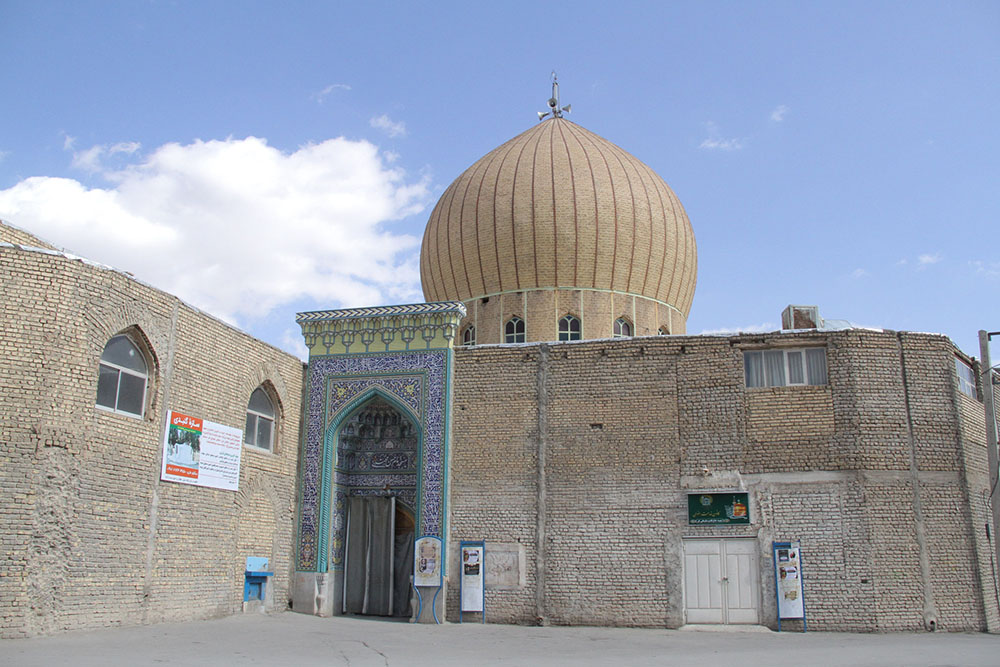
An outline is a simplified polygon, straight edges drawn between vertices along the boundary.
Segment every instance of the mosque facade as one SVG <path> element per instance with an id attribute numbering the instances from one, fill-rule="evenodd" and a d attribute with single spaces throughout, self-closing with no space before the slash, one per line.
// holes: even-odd
<path id="1" fill-rule="evenodd" d="M 76 258 L 10 225 L 0 225 L 0 278 L 4 293 L 0 345 L 3 551 L 0 555 L 0 629 L 5 637 L 283 609 L 323 616 L 362 614 L 439 621 L 675 627 L 693 624 L 752 624 L 785 629 L 998 631 L 1000 614 L 987 496 L 989 489 L 980 367 L 941 335 L 832 326 L 813 307 L 789 307 L 781 331 L 760 334 L 686 335 L 698 268 L 694 232 L 679 199 L 656 173 L 624 150 L 566 119 L 557 113 L 473 163 L 443 194 L 428 221 L 419 261 L 426 303 L 303 313 L 297 318 L 310 354 L 306 364 L 116 270 Z"/>

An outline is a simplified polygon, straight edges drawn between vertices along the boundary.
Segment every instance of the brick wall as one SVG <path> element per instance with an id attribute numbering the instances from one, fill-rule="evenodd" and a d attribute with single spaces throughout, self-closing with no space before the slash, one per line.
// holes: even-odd
<path id="1" fill-rule="evenodd" d="M 68 630 L 217 616 L 241 610 L 245 557 L 268 556 L 274 569 L 275 605 L 283 608 L 287 599 L 302 388 L 302 362 L 123 274 L 53 253 L 29 251 L 0 246 L 0 459 L 0 635 L 8 638 Z M 165 411 L 170 409 L 243 430 L 250 392 L 264 383 L 278 400 L 278 430 L 273 453 L 243 447 L 238 493 L 159 481 Z M 150 371 L 149 402 L 142 420 L 95 408 L 98 361 L 108 339 L 126 330 L 147 348 Z"/>
<path id="2" fill-rule="evenodd" d="M 511 347 L 489 346 L 456 350 L 451 497 L 452 554 L 461 539 L 523 545 L 525 552 L 525 586 L 514 590 L 486 587 L 487 616 L 494 622 L 537 622 L 677 627 L 683 623 L 682 539 L 686 537 L 746 537 L 757 541 L 762 622 L 776 625 L 771 540 L 802 540 L 807 614 L 811 630 L 924 630 L 930 621 L 944 631 L 982 630 L 997 614 L 987 542 L 980 535 L 985 509 L 978 499 L 985 482 L 985 454 L 975 422 L 982 405 L 956 394 L 952 343 L 938 335 L 851 330 L 723 337 L 657 337 Z M 827 347 L 829 383 L 823 387 L 745 388 L 743 349 L 774 345 Z M 750 493 L 750 526 L 692 526 L 687 523 L 687 493 L 740 490 Z M 450 611 L 457 612 L 457 568 L 452 568 Z"/>
<path id="3" fill-rule="evenodd" d="M 953 345 L 938 335 L 850 330 L 731 336 L 677 336 L 456 349 L 449 507 L 453 556 L 458 540 L 485 540 L 503 554 L 503 567 L 524 569 L 486 588 L 487 617 L 493 622 L 680 626 L 684 621 L 682 540 L 689 537 L 743 537 L 757 543 L 762 622 L 776 624 L 771 540 L 801 540 L 810 628 L 820 630 L 921 630 L 932 620 L 941 630 L 1000 630 L 991 541 L 986 535 L 988 482 L 982 403 L 956 391 Z M 0 635 L 14 637 L 85 628 L 219 616 L 241 609 L 243 563 L 247 556 L 270 557 L 277 606 L 285 605 L 289 580 L 303 375 L 301 362 L 127 276 L 52 252 L 30 251 L 7 245 L 0 252 L 0 489 Z M 239 492 L 200 488 L 159 481 L 164 414 L 169 408 L 242 430 L 249 393 L 263 384 L 277 400 L 278 428 L 274 453 L 243 448 Z M 96 369 L 105 343 L 126 330 L 148 349 L 151 381 L 146 416 L 140 420 L 95 409 Z M 826 386 L 747 389 L 744 383 L 743 350 L 777 345 L 826 347 L 829 381 Z M 688 493 L 740 491 L 750 494 L 750 526 L 695 527 L 687 523 Z M 448 608 L 452 621 L 457 616 L 458 568 L 451 557 Z M 506 298 L 480 312 L 498 332 Z M 0 225 L 0 240 L 34 246 L 29 236 Z M 609 319 L 613 298 L 604 294 Z"/>

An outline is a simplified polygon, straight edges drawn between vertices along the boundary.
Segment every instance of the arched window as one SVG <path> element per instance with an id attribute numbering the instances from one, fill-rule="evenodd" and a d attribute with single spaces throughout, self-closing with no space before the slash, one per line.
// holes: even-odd
<path id="1" fill-rule="evenodd" d="M 661 326 L 658 330 L 658 335 L 669 335 L 669 331 L 667 327 L 663 326 Z"/>
<path id="2" fill-rule="evenodd" d="M 614 322 L 613 337 L 617 338 L 622 337 L 632 337 L 632 328 L 630 323 L 624 318 L 619 318 Z"/>
<path id="3" fill-rule="evenodd" d="M 462 344 L 465 346 L 472 346 L 476 344 L 476 331 L 475 326 L 469 325 L 464 331 L 462 337 Z"/>
<path id="4" fill-rule="evenodd" d="M 514 316 L 505 324 L 505 343 L 521 343 L 525 342 L 525 323 L 521 318 Z"/>
<path id="5" fill-rule="evenodd" d="M 112 337 L 105 347 L 100 359 L 96 406 L 116 413 L 143 418 L 148 380 L 147 363 L 139 349 L 125 334 Z"/>
<path id="6" fill-rule="evenodd" d="M 564 341 L 581 340 L 581 323 L 579 319 L 572 315 L 566 315 L 559 320 L 558 325 L 558 341 Z"/>
<path id="7" fill-rule="evenodd" d="M 273 451 L 273 442 L 275 415 L 275 411 L 270 398 L 262 388 L 258 387 L 251 395 L 247 409 L 246 422 L 244 437 L 245 444 L 269 451 Z"/>

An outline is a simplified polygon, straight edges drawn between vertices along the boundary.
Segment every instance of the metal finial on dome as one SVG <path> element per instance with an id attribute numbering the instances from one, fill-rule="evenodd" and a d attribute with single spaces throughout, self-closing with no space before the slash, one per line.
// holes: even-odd
<path id="1" fill-rule="evenodd" d="M 559 107 L 559 91 L 556 71 L 552 71 L 551 75 L 552 81 L 552 95 L 548 101 L 550 111 L 546 112 L 538 112 L 539 122 L 551 113 L 554 118 L 561 118 L 564 112 L 568 113 L 571 112 L 571 104 L 564 107 Z"/>

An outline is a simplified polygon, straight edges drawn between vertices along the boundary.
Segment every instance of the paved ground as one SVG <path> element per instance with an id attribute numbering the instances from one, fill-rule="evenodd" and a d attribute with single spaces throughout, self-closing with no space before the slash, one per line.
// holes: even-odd
<path id="1" fill-rule="evenodd" d="M 1000 636 L 980 634 L 914 634 L 868 635 L 832 633 L 702 632 L 608 628 L 526 627 L 476 624 L 425 626 L 352 618 L 325 619 L 291 613 L 267 616 L 247 615 L 208 621 L 168 624 L 69 634 L 34 639 L 0 640 L 0 666 L 72 665 L 76 667 L 120 665 L 274 665 L 425 666 L 534 665 L 551 666 L 658 665 L 712 667 L 716 665 L 812 667 L 817 665 L 1000 666 Z"/>

